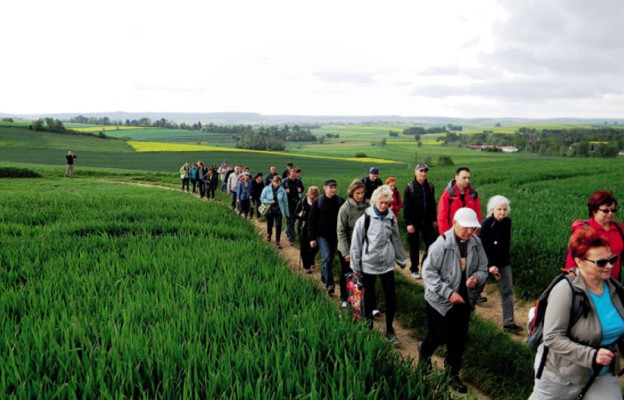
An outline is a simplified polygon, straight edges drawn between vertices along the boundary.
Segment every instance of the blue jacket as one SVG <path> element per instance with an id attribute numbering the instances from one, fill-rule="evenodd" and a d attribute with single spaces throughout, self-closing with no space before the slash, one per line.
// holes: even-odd
<path id="1" fill-rule="evenodd" d="M 289 208 L 288 206 L 287 195 L 284 189 L 280 186 L 277 191 L 277 203 L 279 206 L 280 211 L 283 216 L 288 217 L 289 215 Z M 274 201 L 273 192 L 273 186 L 274 185 L 270 184 L 263 189 L 260 199 L 263 204 L 269 205 Z"/>
<path id="2" fill-rule="evenodd" d="M 250 199 L 251 195 L 251 189 L 252 185 L 251 182 L 247 182 L 246 184 L 242 182 L 239 182 L 237 186 L 237 199 L 243 201 L 241 200 L 245 200 Z"/>

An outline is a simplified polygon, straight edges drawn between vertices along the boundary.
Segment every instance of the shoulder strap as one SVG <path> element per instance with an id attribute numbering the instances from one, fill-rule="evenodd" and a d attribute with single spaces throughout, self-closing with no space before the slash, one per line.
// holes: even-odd
<path id="1" fill-rule="evenodd" d="M 362 247 L 364 247 L 365 242 L 366 244 L 366 248 L 365 252 L 368 253 L 368 245 L 369 243 L 367 235 L 368 230 L 370 225 L 370 221 L 371 217 L 368 213 L 365 213 L 364 216 L 365 220 L 364 221 L 364 234 L 362 240 Z"/>

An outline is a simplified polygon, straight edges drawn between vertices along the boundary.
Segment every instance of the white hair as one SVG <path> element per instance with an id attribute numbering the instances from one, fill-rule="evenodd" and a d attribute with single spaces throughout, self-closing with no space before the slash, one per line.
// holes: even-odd
<path id="1" fill-rule="evenodd" d="M 371 204 L 376 205 L 376 203 L 382 199 L 387 199 L 388 201 L 392 199 L 393 193 L 392 189 L 387 185 L 383 185 L 379 187 L 372 193 L 370 201 Z"/>
<path id="2" fill-rule="evenodd" d="M 488 200 L 487 207 L 487 216 L 491 216 L 493 213 L 494 209 L 498 206 L 505 204 L 508 206 L 508 213 L 510 213 L 511 212 L 510 201 L 505 197 L 501 195 L 496 195 L 492 197 Z"/>

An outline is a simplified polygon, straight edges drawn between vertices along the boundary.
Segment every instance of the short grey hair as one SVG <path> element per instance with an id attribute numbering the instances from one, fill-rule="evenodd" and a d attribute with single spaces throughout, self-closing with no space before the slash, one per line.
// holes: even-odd
<path id="1" fill-rule="evenodd" d="M 379 187 L 372 193 L 372 195 L 370 201 L 371 204 L 376 205 L 377 202 L 383 199 L 387 199 L 388 201 L 392 198 L 393 194 L 393 192 L 389 185 L 383 185 Z"/>
<path id="2" fill-rule="evenodd" d="M 487 216 L 489 216 L 493 215 L 493 212 L 496 207 L 500 205 L 506 204 L 507 205 L 509 210 L 508 213 L 511 213 L 510 200 L 505 197 L 501 195 L 496 195 L 492 197 L 488 200 L 487 207 Z"/>

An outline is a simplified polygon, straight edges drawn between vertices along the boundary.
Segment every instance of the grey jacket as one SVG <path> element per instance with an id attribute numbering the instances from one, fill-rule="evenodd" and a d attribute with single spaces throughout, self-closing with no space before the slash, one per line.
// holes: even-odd
<path id="1" fill-rule="evenodd" d="M 364 237 L 365 219 L 364 214 L 357 220 L 354 229 L 350 249 L 351 265 L 351 269 L 357 272 L 363 272 L 367 274 L 378 275 L 386 273 L 394 270 L 395 263 L 398 263 L 401 267 L 405 267 L 407 260 L 400 237 L 397 220 L 391 210 L 382 221 L 377 215 L 371 206 L 364 212 L 370 216 L 370 223 L 367 234 L 368 244 L 363 241 Z"/>
<path id="2" fill-rule="evenodd" d="M 572 298 L 573 294 L 566 282 L 562 281 L 555 286 L 550 293 L 544 319 L 543 342 L 538 349 L 536 360 L 541 360 L 544 345 L 549 347 L 545 367 L 553 372 L 558 376 L 574 384 L 583 384 L 588 381 L 592 367 L 602 336 L 602 331 L 600 321 L 593 304 L 587 292 L 588 290 L 580 272 L 573 281 L 573 285 L 583 290 L 587 296 L 586 301 L 589 306 L 587 317 L 582 317 L 568 330 Z M 624 318 L 624 309 L 614 286 L 607 280 L 607 287 L 613 303 L 620 315 Z M 619 364 L 621 353 L 615 359 L 615 372 L 619 371 Z"/>
<path id="3" fill-rule="evenodd" d="M 438 238 L 429 248 L 427 257 L 422 268 L 422 276 L 425 283 L 425 300 L 437 311 L 444 316 L 454 306 L 449 300 L 452 293 L 459 290 L 462 274 L 460 262 L 461 257 L 459 248 L 456 242 L 454 230 L 452 228 Z M 479 285 L 484 285 L 488 275 L 487 266 L 488 262 L 486 254 L 479 238 L 472 235 L 468 241 L 468 247 L 466 265 L 466 277 L 475 276 Z"/>
<path id="4" fill-rule="evenodd" d="M 352 236 L 356 221 L 363 215 L 365 211 L 370 205 L 366 199 L 360 204 L 356 203 L 352 198 L 348 198 L 339 209 L 337 227 L 338 244 L 337 248 L 343 257 L 349 255 L 350 249 L 350 245 Z"/>

